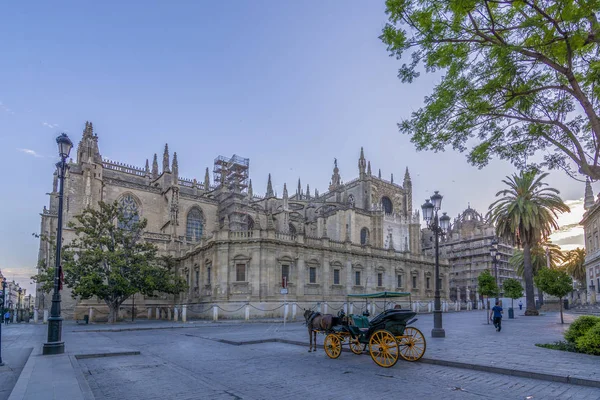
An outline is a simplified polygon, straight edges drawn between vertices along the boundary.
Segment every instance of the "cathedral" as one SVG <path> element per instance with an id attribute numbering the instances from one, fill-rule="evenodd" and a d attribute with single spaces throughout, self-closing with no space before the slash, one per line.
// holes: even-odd
<path id="1" fill-rule="evenodd" d="M 413 210 L 411 177 L 407 168 L 401 185 L 372 174 L 370 161 L 366 161 L 362 147 L 358 159 L 358 177 L 344 183 L 335 159 L 329 189 L 321 194 L 299 184 L 294 191 L 284 185 L 281 197 L 274 195 L 270 175 L 264 195 L 255 194 L 250 177 L 249 160 L 239 156 L 215 158 L 212 172 L 207 168 L 203 182 L 179 176 L 177 153 L 171 154 L 165 144 L 160 170 L 158 154 L 142 168 L 101 158 L 99 139 L 88 121 L 76 150 L 76 160 L 71 160 L 65 179 L 63 243 L 73 240 L 74 232 L 65 225 L 87 207 L 95 207 L 99 201 L 119 203 L 125 213 L 135 213 L 148 221 L 145 240 L 156 244 L 160 254 L 172 255 L 177 262 L 177 272 L 187 280 L 188 290 L 177 296 L 136 297 L 123 305 L 122 317 L 127 317 L 130 309 L 139 317 L 159 315 L 170 315 L 173 307 L 184 305 L 201 310 L 204 305 L 218 305 L 224 308 L 251 303 L 263 311 L 285 301 L 306 307 L 317 303 L 344 304 L 347 294 L 387 291 L 410 292 L 413 300 L 433 300 L 434 258 L 421 252 L 420 212 Z M 94 299 L 84 300 L 72 299 L 66 287 L 62 296 L 64 317 L 81 319 L 93 307 L 101 315 L 106 306 Z M 57 176 L 55 172 L 49 206 L 42 211 L 41 233 L 50 236 L 56 229 L 58 204 Z M 444 300 L 449 296 L 448 264 L 443 261 L 440 267 L 441 295 Z M 48 243 L 40 241 L 39 261 L 51 263 L 52 251 Z M 50 309 L 50 294 L 38 292 L 38 309 Z"/>

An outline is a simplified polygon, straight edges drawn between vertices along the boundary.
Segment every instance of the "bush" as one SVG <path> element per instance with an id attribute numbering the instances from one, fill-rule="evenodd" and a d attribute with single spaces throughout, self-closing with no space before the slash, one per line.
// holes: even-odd
<path id="1" fill-rule="evenodd" d="M 587 330 L 587 331 L 584 335 L 577 339 L 576 344 L 578 351 L 588 354 L 596 355 L 600 355 L 600 321 L 594 325 L 594 326 Z"/>
<path id="2" fill-rule="evenodd" d="M 569 342 L 575 344 L 579 338 L 585 335 L 587 331 L 600 322 L 600 317 L 592 316 L 581 316 L 573 322 L 565 333 L 564 338 Z"/>

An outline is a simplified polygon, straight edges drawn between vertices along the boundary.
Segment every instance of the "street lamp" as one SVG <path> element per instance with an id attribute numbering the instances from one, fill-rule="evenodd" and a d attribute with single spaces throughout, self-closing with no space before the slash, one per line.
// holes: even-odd
<path id="1" fill-rule="evenodd" d="M 21 301 L 22 288 L 19 287 L 18 291 L 17 308 L 17 322 L 21 322 L 22 318 Z M 19 316 L 19 313 L 21 313 L 21 316 Z"/>
<path id="2" fill-rule="evenodd" d="M 442 326 L 442 317 L 440 293 L 439 262 L 439 236 L 445 234 L 450 225 L 450 217 L 443 213 L 442 217 L 438 218 L 438 212 L 440 209 L 443 196 L 436 190 L 431 198 L 426 200 L 422 207 L 423 217 L 429 229 L 433 231 L 435 238 L 435 283 L 434 306 L 434 326 L 431 332 L 432 337 L 445 337 L 445 332 Z"/>
<path id="3" fill-rule="evenodd" d="M 1 341 L 1 336 L 2 338 L 1 332 L 1 328 L 3 324 L 4 318 L 5 308 L 6 288 L 6 278 L 2 278 L 2 296 L 1 300 L 2 304 L 2 314 L 0 320 L 0 366 L 4 365 L 2 358 L 1 349 L 2 348 Z"/>
<path id="4" fill-rule="evenodd" d="M 493 262 L 495 272 L 496 294 L 495 301 L 498 302 L 499 300 L 499 293 L 498 272 L 498 266 L 497 268 L 498 259 L 500 255 L 498 251 L 498 241 L 494 238 L 491 243 L 490 252 L 491 257 Z"/>
<path id="5" fill-rule="evenodd" d="M 48 341 L 44 343 L 43 350 L 43 355 L 60 354 L 64 353 L 64 343 L 61 339 L 62 333 L 61 300 L 60 292 L 61 266 L 62 219 L 63 213 L 63 205 L 64 183 L 65 173 L 68 167 L 66 160 L 67 160 L 73 144 L 66 134 L 62 133 L 56 140 L 58 146 L 59 154 L 61 160 L 56 164 L 58 172 L 59 184 L 58 207 L 57 235 L 54 276 L 54 282 L 51 311 L 51 315 L 48 319 Z"/>

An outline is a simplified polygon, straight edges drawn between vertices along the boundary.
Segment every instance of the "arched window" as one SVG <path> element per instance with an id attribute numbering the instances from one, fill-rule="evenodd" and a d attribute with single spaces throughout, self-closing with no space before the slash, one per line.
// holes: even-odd
<path id="1" fill-rule="evenodd" d="M 385 197 L 382 197 L 381 201 L 383 209 L 386 214 L 392 214 L 393 210 L 393 206 L 391 201 L 387 196 L 383 196 Z"/>
<path id="2" fill-rule="evenodd" d="M 297 232 L 296 229 L 292 223 L 289 223 L 289 233 L 292 235 L 296 235 Z"/>
<path id="3" fill-rule="evenodd" d="M 367 245 L 369 241 L 369 230 L 365 227 L 363 227 L 360 232 L 360 244 L 363 245 Z"/>
<path id="4" fill-rule="evenodd" d="M 203 224 L 204 218 L 201 209 L 194 207 L 188 212 L 186 224 L 186 237 L 188 241 L 200 241 L 203 231 Z"/>
<path id="5" fill-rule="evenodd" d="M 139 222 L 139 215 L 138 206 L 136 201 L 132 195 L 129 194 L 122 196 L 118 203 L 119 204 L 119 208 L 122 214 L 122 220 L 118 220 L 117 226 L 121 229 L 125 229 L 130 230 L 135 223 Z"/>

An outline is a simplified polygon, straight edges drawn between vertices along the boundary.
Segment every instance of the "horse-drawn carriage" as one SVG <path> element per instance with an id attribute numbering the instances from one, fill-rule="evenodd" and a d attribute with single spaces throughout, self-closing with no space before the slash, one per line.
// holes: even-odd
<path id="1" fill-rule="evenodd" d="M 408 361 L 418 361 L 426 351 L 426 341 L 421 331 L 414 327 L 408 326 L 417 320 L 413 311 L 394 308 L 386 310 L 386 302 L 384 306 L 384 311 L 371 320 L 368 319 L 368 310 L 362 315 L 345 315 L 342 311 L 327 324 L 322 324 L 311 330 L 326 334 L 324 345 L 325 353 L 331 358 L 338 358 L 341 354 L 343 344 L 347 343 L 354 354 L 361 354 L 368 346 L 371 357 L 376 364 L 383 367 L 393 367 L 400 357 Z M 411 296 L 410 293 L 398 292 L 382 292 L 370 294 L 347 295 L 348 297 L 370 299 L 384 299 L 384 303 L 388 298 Z M 310 335 L 311 331 L 310 322 L 315 313 L 310 316 L 305 312 Z"/>

